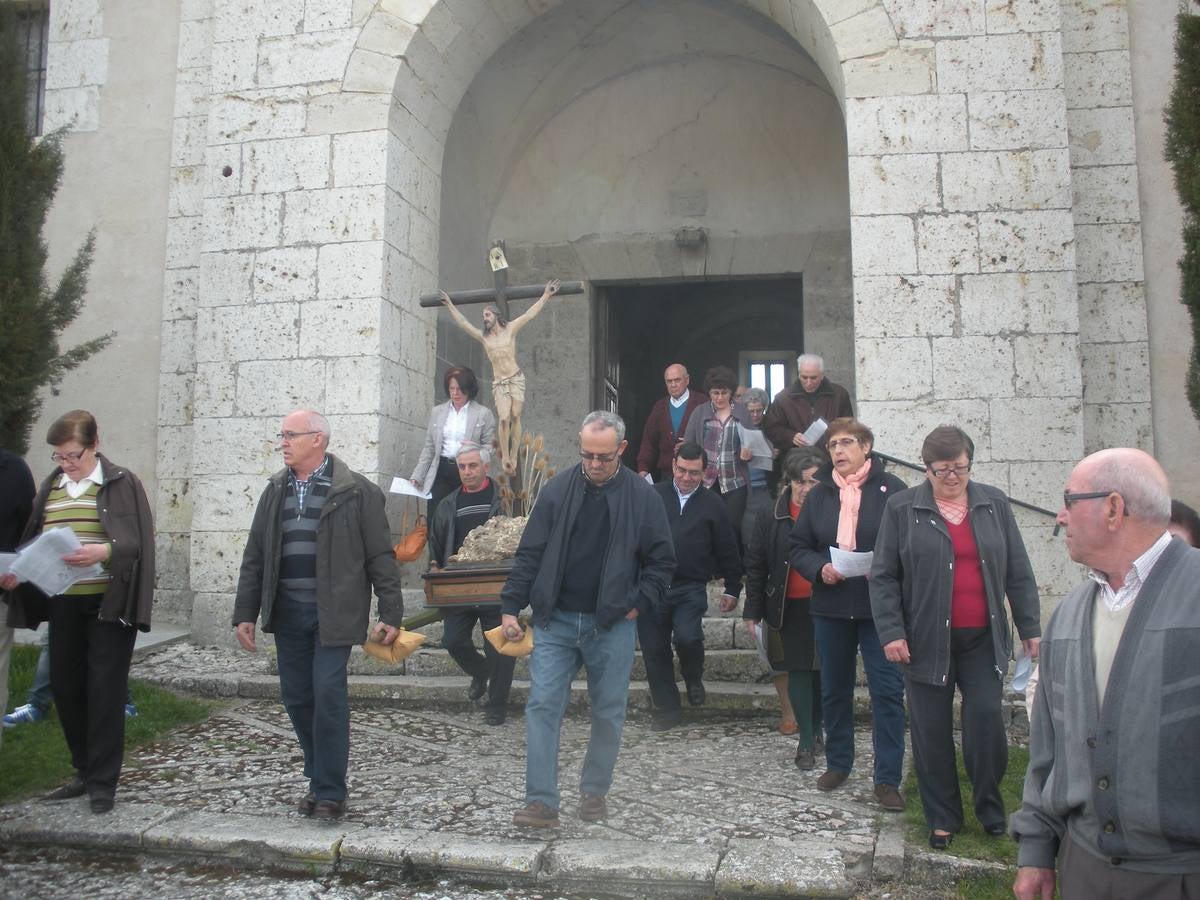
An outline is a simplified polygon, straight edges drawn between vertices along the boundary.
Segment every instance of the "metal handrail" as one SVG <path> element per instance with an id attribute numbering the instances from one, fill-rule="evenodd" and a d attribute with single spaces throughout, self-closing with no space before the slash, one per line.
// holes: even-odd
<path id="1" fill-rule="evenodd" d="M 926 467 L 873 449 L 875 455 L 886 461 L 900 465 L 916 471 L 925 472 Z M 1027 502 L 1009 496 L 1009 502 L 1019 507 L 1057 519 L 1057 514 L 1049 510 Z"/>

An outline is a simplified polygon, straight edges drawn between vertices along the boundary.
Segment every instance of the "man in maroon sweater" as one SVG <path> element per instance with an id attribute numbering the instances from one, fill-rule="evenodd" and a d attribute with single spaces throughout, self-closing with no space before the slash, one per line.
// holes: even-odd
<path id="1" fill-rule="evenodd" d="M 672 476 L 672 463 L 674 451 L 682 437 L 693 409 L 710 399 L 704 392 L 689 392 L 689 376 L 686 368 L 681 364 L 675 363 L 666 368 L 664 375 L 668 396 L 657 401 L 653 407 L 645 425 L 637 458 L 638 475 L 653 474 L 656 481 L 669 480 Z"/>

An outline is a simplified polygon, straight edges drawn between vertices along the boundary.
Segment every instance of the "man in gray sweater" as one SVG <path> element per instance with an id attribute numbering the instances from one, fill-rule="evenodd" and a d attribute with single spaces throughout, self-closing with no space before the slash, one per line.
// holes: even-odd
<path id="1" fill-rule="evenodd" d="M 1032 706 L 1030 759 L 1021 808 L 1011 817 L 1010 828 L 1019 845 L 1016 898 L 1052 898 L 1057 875 L 1062 898 L 1179 898 L 1200 896 L 1200 599 L 1200 552 L 1167 533 L 1171 493 L 1163 469 L 1143 451 L 1123 448 L 1100 451 L 1082 460 L 1070 474 L 1059 516 L 1071 558 L 1089 568 L 1089 580 L 1065 598 L 1050 619 L 1041 642 L 1041 679 Z"/>

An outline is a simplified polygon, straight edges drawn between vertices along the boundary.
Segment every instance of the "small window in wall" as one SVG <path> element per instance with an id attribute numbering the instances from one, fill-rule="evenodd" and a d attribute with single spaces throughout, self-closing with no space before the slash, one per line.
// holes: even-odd
<path id="1" fill-rule="evenodd" d="M 762 388 L 772 400 L 775 395 L 786 388 L 791 380 L 788 374 L 794 366 L 794 355 L 789 351 L 751 351 L 740 354 L 741 375 L 746 385 L 751 388 Z"/>
<path id="2" fill-rule="evenodd" d="M 33 135 L 41 135 L 44 114 L 48 48 L 49 18 L 48 4 L 27 6 L 17 12 L 17 40 L 25 58 L 26 74 L 26 120 L 28 132 Z"/>

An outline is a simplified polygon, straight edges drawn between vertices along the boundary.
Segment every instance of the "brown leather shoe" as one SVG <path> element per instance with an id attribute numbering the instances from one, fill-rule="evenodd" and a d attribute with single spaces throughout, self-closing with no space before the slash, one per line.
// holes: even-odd
<path id="1" fill-rule="evenodd" d="M 579 807 L 579 816 L 581 820 L 588 822 L 602 821 L 607 818 L 606 797 L 582 792 Z"/>
<path id="2" fill-rule="evenodd" d="M 312 818 L 318 820 L 326 820 L 331 821 L 339 819 L 344 815 L 346 805 L 344 801 L 322 799 L 315 801 L 312 814 Z"/>
<path id="3" fill-rule="evenodd" d="M 540 801 L 534 801 L 516 812 L 513 817 L 513 824 L 518 827 L 546 828 L 557 827 L 559 823 L 558 811 L 550 808 L 547 804 Z"/>
<path id="4" fill-rule="evenodd" d="M 310 791 L 297 803 L 297 811 L 304 816 L 312 816 L 316 802 L 314 792 Z"/>
<path id="5" fill-rule="evenodd" d="M 905 807 L 905 802 L 900 792 L 896 786 L 881 783 L 874 786 L 874 797 L 883 809 L 890 812 L 902 812 Z"/>
<path id="6" fill-rule="evenodd" d="M 819 790 L 827 792 L 832 791 L 842 785 L 847 779 L 849 773 L 831 769 L 827 769 L 817 780 L 816 785 Z"/>

